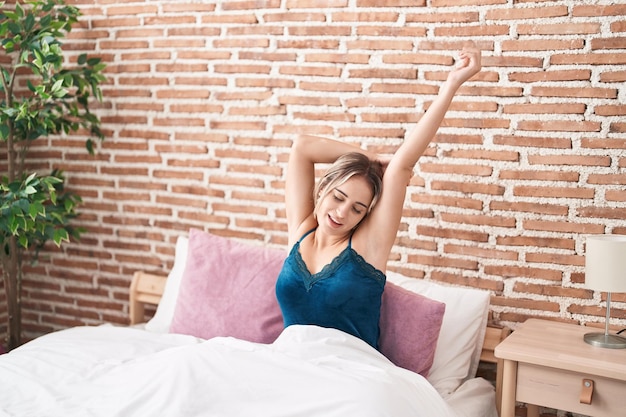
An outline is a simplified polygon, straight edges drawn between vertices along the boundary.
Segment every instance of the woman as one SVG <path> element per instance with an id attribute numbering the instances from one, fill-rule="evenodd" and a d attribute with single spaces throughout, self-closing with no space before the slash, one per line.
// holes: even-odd
<path id="1" fill-rule="evenodd" d="M 458 88 L 467 80 L 480 71 L 480 51 L 471 46 L 460 52 L 459 65 L 450 72 L 437 97 L 390 160 L 351 145 L 328 139 L 309 136 L 301 136 L 294 142 L 289 159 L 286 186 L 286 205 L 290 251 L 277 282 L 276 291 L 286 327 L 292 324 L 309 324 L 340 329 L 361 339 L 378 349 L 380 308 L 387 262 L 401 219 L 406 190 L 415 165 L 435 134 Z M 316 163 L 333 163 L 314 191 Z"/>

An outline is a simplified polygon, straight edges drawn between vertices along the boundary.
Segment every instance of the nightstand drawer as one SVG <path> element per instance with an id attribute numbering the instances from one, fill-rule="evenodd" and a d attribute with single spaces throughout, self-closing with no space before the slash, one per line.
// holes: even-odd
<path id="1" fill-rule="evenodd" d="M 518 363 L 517 375 L 516 399 L 521 402 L 536 404 L 596 417 L 612 417 L 626 415 L 626 381 L 617 380 L 569 371 L 523 363 Z M 580 402 L 582 383 L 582 379 L 590 379 L 594 381 L 594 389 L 591 404 L 584 404 Z"/>

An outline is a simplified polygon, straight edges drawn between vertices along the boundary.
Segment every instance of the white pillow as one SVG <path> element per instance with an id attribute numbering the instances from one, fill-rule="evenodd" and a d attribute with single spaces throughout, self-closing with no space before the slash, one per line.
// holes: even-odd
<path id="1" fill-rule="evenodd" d="M 467 380 L 475 377 L 477 370 L 488 318 L 490 295 L 488 291 L 468 288 L 445 286 L 421 279 L 409 278 L 398 273 L 387 271 L 387 279 L 397 285 L 432 299 L 445 303 L 446 307 L 435 353 L 434 361 L 427 378 L 444 399 L 455 391 L 461 384 Z"/>
<path id="2" fill-rule="evenodd" d="M 168 275 L 163 294 L 154 316 L 145 324 L 145 329 L 152 332 L 161 333 L 168 333 L 173 318 L 181 282 L 187 259 L 188 245 L 188 237 L 183 236 L 179 236 L 176 243 L 174 263 L 172 269 Z"/>

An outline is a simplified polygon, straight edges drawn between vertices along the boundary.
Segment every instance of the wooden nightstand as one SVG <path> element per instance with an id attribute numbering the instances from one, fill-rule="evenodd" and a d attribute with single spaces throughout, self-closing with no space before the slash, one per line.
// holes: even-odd
<path id="1" fill-rule="evenodd" d="M 538 417 L 538 405 L 596 417 L 609 417 L 626 416 L 626 349 L 611 349 L 595 347 L 584 342 L 583 334 L 594 331 L 588 327 L 536 319 L 529 319 L 495 348 L 495 356 L 503 360 L 503 377 L 501 417 L 514 417 L 516 400 L 528 404 L 528 417 Z M 590 392 L 593 387 L 590 404 L 585 403 Z"/>

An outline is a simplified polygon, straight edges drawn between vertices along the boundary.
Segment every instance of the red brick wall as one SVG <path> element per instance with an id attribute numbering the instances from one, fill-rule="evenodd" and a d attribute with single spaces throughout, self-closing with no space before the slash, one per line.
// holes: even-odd
<path id="1" fill-rule="evenodd" d="M 98 109 L 107 137 L 94 158 L 85 154 L 82 135 L 50 139 L 33 150 L 41 166 L 60 166 L 68 173 L 69 187 L 84 197 L 80 224 L 90 230 L 81 241 L 49 252 L 25 281 L 24 326 L 28 337 L 77 324 L 127 323 L 127 288 L 134 270 L 165 271 L 172 265 L 175 238 L 193 227 L 228 236 L 282 246 L 286 240 L 283 201 L 284 174 L 291 140 L 299 133 L 325 135 L 391 153 L 430 103 L 462 44 L 471 39 L 483 49 L 483 72 L 461 88 L 434 142 L 420 161 L 407 196 L 405 215 L 389 267 L 414 277 L 491 290 L 493 320 L 511 325 L 534 316 L 583 323 L 603 321 L 603 295 L 584 288 L 584 244 L 586 234 L 626 233 L 626 5 L 611 5 L 614 1 L 448 0 L 389 0 L 143 1 L 75 0 L 84 15 L 65 46 L 70 60 L 85 51 L 102 56 L 108 66 L 103 105 Z M 626 296 L 614 295 L 615 327 L 626 327 Z"/>

